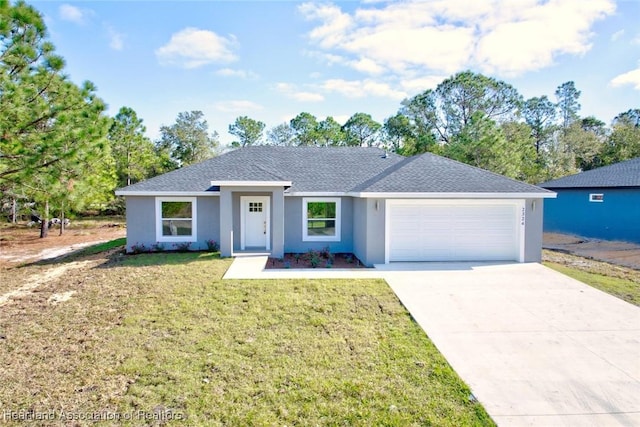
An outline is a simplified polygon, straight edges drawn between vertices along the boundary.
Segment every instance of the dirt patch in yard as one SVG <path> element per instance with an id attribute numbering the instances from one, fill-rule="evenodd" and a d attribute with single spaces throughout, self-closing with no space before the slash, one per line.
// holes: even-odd
<path id="1" fill-rule="evenodd" d="M 86 267 L 88 261 L 82 262 L 73 262 L 52 267 L 40 273 L 29 276 L 28 280 L 19 287 L 13 290 L 0 295 L 0 308 L 14 298 L 20 298 L 32 292 L 39 287 L 45 284 L 47 284 L 59 278 L 72 269 L 76 269 Z M 64 300 L 69 300 L 67 296 Z"/>
<path id="2" fill-rule="evenodd" d="M 640 286 L 640 270 L 627 267 L 607 262 L 589 258 L 585 258 L 580 256 L 567 253 L 550 250 L 543 250 L 542 257 L 543 261 L 562 265 L 583 271 L 621 279 L 629 280 L 636 283 Z"/>
<path id="3" fill-rule="evenodd" d="M 640 245 L 627 242 L 592 239 L 576 236 L 557 233 L 544 233 L 543 242 L 543 247 L 553 251 L 566 253 L 576 255 L 584 258 L 603 261 L 613 264 L 635 269 L 640 271 Z"/>
<path id="4" fill-rule="evenodd" d="M 90 245 L 124 237 L 126 233 L 123 219 L 108 219 L 101 220 L 74 221 L 69 229 L 67 229 L 61 237 L 57 228 L 49 230 L 49 236 L 43 239 L 39 238 L 39 230 L 34 227 L 28 227 L 24 224 L 13 225 L 5 224 L 0 229 L 0 270 L 13 267 L 22 264 L 58 257 Z"/>

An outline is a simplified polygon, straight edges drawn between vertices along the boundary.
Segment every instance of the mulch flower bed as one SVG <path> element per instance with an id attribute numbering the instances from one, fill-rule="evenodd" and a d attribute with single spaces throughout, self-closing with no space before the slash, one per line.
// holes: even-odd
<path id="1" fill-rule="evenodd" d="M 308 251 L 310 252 L 296 254 L 292 253 L 286 253 L 283 258 L 269 258 L 265 267 L 267 269 L 295 269 L 318 268 L 355 269 L 359 269 L 366 268 L 359 259 L 350 253 L 331 253 L 324 251 Z"/>

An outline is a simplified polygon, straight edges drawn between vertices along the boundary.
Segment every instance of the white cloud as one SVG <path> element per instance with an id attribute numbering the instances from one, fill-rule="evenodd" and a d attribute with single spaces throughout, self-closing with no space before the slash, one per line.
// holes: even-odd
<path id="1" fill-rule="evenodd" d="M 279 91 L 283 93 L 285 93 L 290 92 L 294 90 L 294 85 L 289 83 L 281 82 L 277 83 L 276 82 L 275 88 Z"/>
<path id="2" fill-rule="evenodd" d="M 344 64 L 349 61 L 343 56 L 322 52 L 315 50 L 303 50 L 303 54 L 311 58 L 314 58 L 319 60 L 330 66 L 337 64 Z"/>
<path id="3" fill-rule="evenodd" d="M 615 12 L 614 0 L 522 0 L 515 2 L 511 0 L 497 0 L 470 2 L 466 0 L 434 0 L 429 2 L 419 1 L 393 2 L 382 4 L 365 4 L 352 13 L 346 13 L 334 5 L 304 3 L 298 9 L 306 19 L 320 23 L 308 33 L 308 38 L 327 55 L 337 56 L 340 60 L 331 59 L 363 73 L 374 75 L 390 70 L 400 75 L 418 72 L 422 74 L 447 74 L 467 68 L 478 68 L 483 71 L 512 76 L 550 66 L 558 55 L 582 55 L 591 48 L 592 27 L 595 22 Z"/>
<path id="4" fill-rule="evenodd" d="M 124 38 L 125 38 L 124 34 L 117 31 L 111 26 L 106 26 L 107 33 L 110 40 L 109 44 L 110 48 L 114 50 L 119 51 L 123 50 L 124 46 Z"/>
<path id="5" fill-rule="evenodd" d="M 351 66 L 355 69 L 362 72 L 369 74 L 380 74 L 387 70 L 383 67 L 379 65 L 379 64 L 372 60 L 368 58 L 361 58 L 351 62 Z"/>
<path id="6" fill-rule="evenodd" d="M 328 79 L 322 85 L 323 89 L 329 92 L 336 92 L 350 98 L 361 98 L 367 96 L 371 96 L 384 97 L 399 100 L 406 98 L 408 96 L 407 92 L 396 90 L 386 83 L 378 82 L 372 79 L 358 80 Z"/>
<path id="7" fill-rule="evenodd" d="M 87 20 L 94 13 L 88 9 L 81 9 L 75 6 L 68 4 L 61 4 L 58 10 L 60 18 L 63 20 L 75 23 L 75 24 L 82 25 L 86 24 Z"/>
<path id="8" fill-rule="evenodd" d="M 296 100 L 300 102 L 319 102 L 324 101 L 325 97 L 321 94 L 313 92 L 299 90 L 295 85 L 288 83 L 281 82 L 277 83 L 275 87 L 277 91 L 292 99 Z"/>
<path id="9" fill-rule="evenodd" d="M 325 100 L 324 96 L 320 94 L 311 92 L 299 91 L 300 92 L 295 92 L 290 95 L 292 98 L 298 101 L 303 102 L 320 102 Z"/>
<path id="10" fill-rule="evenodd" d="M 412 78 L 402 79 L 400 83 L 401 87 L 411 93 L 415 93 L 424 91 L 428 89 L 435 89 L 435 87 L 448 77 L 445 75 L 433 75 L 431 76 Z"/>
<path id="11" fill-rule="evenodd" d="M 237 56 L 231 50 L 237 43 L 234 35 L 227 38 L 218 35 L 212 31 L 189 27 L 172 35 L 169 42 L 155 51 L 157 57 L 161 64 L 166 65 L 177 65 L 187 69 L 192 68 L 197 68 L 212 63 L 229 63 L 237 60 Z"/>
<path id="12" fill-rule="evenodd" d="M 608 0 L 596 0 L 588 2 L 552 1 L 542 4 L 534 4 L 527 8 L 515 10 L 505 16 L 496 15 L 496 23 L 482 33 L 475 52 L 475 61 L 483 70 L 511 76 L 522 74 L 527 71 L 542 69 L 554 64 L 554 58 L 562 54 L 581 55 L 591 49 L 590 39 L 592 35 L 591 28 L 594 22 L 614 12 L 616 6 Z"/>
<path id="13" fill-rule="evenodd" d="M 611 41 L 615 41 L 619 40 L 624 34 L 625 32 L 624 30 L 620 30 L 611 35 Z"/>
<path id="14" fill-rule="evenodd" d="M 348 32 L 351 28 L 353 23 L 351 16 L 341 11 L 336 5 L 324 4 L 305 3 L 299 6 L 300 12 L 309 20 L 318 20 L 323 23 L 311 31 L 309 35 L 311 39 L 316 40 L 320 46 L 325 48 L 332 47 L 343 42 L 346 38 Z"/>
<path id="15" fill-rule="evenodd" d="M 630 71 L 619 75 L 612 79 L 610 83 L 612 87 L 618 87 L 626 85 L 632 85 L 635 90 L 640 90 L 640 67 Z"/>
<path id="16" fill-rule="evenodd" d="M 263 106 L 252 101 L 244 100 L 232 100 L 228 101 L 224 101 L 220 102 L 214 104 L 214 108 L 219 111 L 223 112 L 238 113 L 245 113 L 243 112 L 262 110 Z"/>
<path id="17" fill-rule="evenodd" d="M 228 77 L 236 77 L 244 79 L 255 79 L 260 78 L 258 74 L 252 71 L 243 70 L 239 69 L 223 68 L 216 71 L 216 74 L 221 76 Z"/>

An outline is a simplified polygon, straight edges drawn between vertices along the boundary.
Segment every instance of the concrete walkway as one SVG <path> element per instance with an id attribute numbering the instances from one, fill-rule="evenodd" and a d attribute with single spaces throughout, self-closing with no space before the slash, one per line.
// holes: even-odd
<path id="1" fill-rule="evenodd" d="M 224 278 L 288 278 L 371 277 L 384 278 L 414 318 L 500 426 L 640 426 L 640 308 L 632 305 L 538 264 L 436 263 L 419 263 L 393 264 L 366 271 L 310 270 L 261 271 L 266 260 L 237 258 Z"/>

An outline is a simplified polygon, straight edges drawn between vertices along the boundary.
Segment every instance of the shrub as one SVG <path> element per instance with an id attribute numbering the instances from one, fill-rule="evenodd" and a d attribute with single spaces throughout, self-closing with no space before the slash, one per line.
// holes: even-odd
<path id="1" fill-rule="evenodd" d="M 173 246 L 177 251 L 187 251 L 190 249 L 191 243 L 189 242 L 183 242 L 179 243 L 174 243 Z"/>
<path id="2" fill-rule="evenodd" d="M 312 250 L 312 251 L 309 252 L 309 262 L 312 267 L 315 268 L 320 264 L 321 258 L 318 252 Z"/>
<path id="3" fill-rule="evenodd" d="M 218 242 L 212 239 L 208 240 L 207 239 L 206 243 L 208 250 L 212 252 L 218 252 L 220 248 Z"/>
<path id="4" fill-rule="evenodd" d="M 329 259 L 331 256 L 330 248 L 328 245 L 320 250 L 320 255 L 325 259 Z"/>
<path id="5" fill-rule="evenodd" d="M 161 252 L 165 250 L 165 247 L 163 243 L 158 242 L 153 245 L 151 249 L 156 252 Z"/>
<path id="6" fill-rule="evenodd" d="M 146 252 L 150 251 L 148 250 L 144 244 L 136 242 L 136 243 L 131 246 L 131 252 L 134 254 L 138 254 Z"/>

